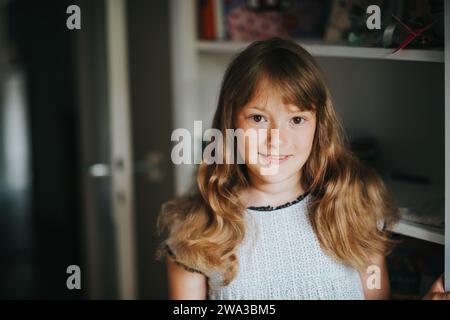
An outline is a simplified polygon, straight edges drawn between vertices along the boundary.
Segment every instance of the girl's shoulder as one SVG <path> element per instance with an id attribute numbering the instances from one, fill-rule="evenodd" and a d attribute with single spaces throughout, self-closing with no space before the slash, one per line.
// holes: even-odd
<path id="1" fill-rule="evenodd" d="M 185 263 L 181 262 L 178 258 L 178 255 L 176 254 L 174 249 L 167 242 L 162 246 L 164 246 L 165 256 L 169 258 L 177 265 L 181 267 L 187 271 L 190 272 L 202 274 L 206 276 L 206 274 L 198 269 L 191 266 L 189 266 Z"/>

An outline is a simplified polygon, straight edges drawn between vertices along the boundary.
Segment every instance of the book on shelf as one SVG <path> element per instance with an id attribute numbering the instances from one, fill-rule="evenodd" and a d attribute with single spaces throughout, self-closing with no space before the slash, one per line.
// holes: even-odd
<path id="1" fill-rule="evenodd" d="M 224 40 L 226 37 L 226 32 L 224 22 L 224 1 L 222 0 L 214 0 L 215 17 L 216 35 L 216 39 L 220 40 Z"/>
<path id="2" fill-rule="evenodd" d="M 214 15 L 214 11 L 213 0 L 199 0 L 198 11 L 199 23 L 200 21 L 199 28 L 199 35 L 201 39 L 212 40 L 216 38 L 215 35 Z"/>
<path id="3" fill-rule="evenodd" d="M 261 40 L 273 37 L 308 38 L 322 38 L 325 28 L 331 0 L 280 0 L 276 1 L 260 0 L 199 0 L 199 35 L 202 40 L 218 40 L 247 41 Z"/>
<path id="4" fill-rule="evenodd" d="M 209 40 L 221 40 L 225 39 L 224 12 L 224 2 L 221 0 L 198 0 L 198 9 L 199 27 L 198 25 L 200 39 Z"/>

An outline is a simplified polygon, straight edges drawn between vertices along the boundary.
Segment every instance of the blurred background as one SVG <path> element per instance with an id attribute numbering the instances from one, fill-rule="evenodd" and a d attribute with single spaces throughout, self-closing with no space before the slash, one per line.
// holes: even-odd
<path id="1" fill-rule="evenodd" d="M 449 35 L 444 33 L 444 11 L 449 16 L 442 0 L 363 1 L 289 0 L 268 1 L 260 0 L 38 0 L 0 0 L 0 299 L 166 299 L 167 293 L 165 264 L 153 259 L 158 242 L 155 224 L 162 202 L 188 190 L 195 165 L 173 165 L 170 159 L 172 146 L 171 133 L 176 128 L 187 128 L 193 133 L 194 120 L 203 120 L 203 131 L 210 126 L 223 73 L 231 58 L 252 41 L 277 36 L 294 38 L 316 57 L 327 78 L 337 110 L 356 155 L 380 173 L 403 212 L 402 221 L 392 234 L 403 242 L 388 260 L 395 298 L 412 298 L 420 296 L 435 277 L 444 271 L 445 101 L 450 101 L 450 89 L 444 87 L 444 78 L 448 76 L 449 55 L 444 50 L 444 42 L 449 43 Z M 377 4 L 381 9 L 381 29 L 367 29 L 367 6 Z M 66 284 L 70 265 L 79 265 L 81 272 L 81 289 L 69 290 Z M 393 53 L 409 35 L 402 22 L 415 30 L 431 25 L 426 31 L 412 40 L 405 49 Z M 73 22 L 79 8 L 79 29 Z M 201 135 L 192 135 L 192 142 L 201 142 Z"/>

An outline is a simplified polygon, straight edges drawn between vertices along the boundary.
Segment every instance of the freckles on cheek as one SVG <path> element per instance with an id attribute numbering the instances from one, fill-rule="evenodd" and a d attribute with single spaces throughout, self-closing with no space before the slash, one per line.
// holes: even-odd
<path id="1" fill-rule="evenodd" d="M 295 143 L 296 149 L 299 154 L 304 154 L 309 153 L 311 149 L 313 144 L 313 140 L 314 136 L 309 134 L 307 134 L 307 135 L 301 138 L 296 140 Z"/>
<path id="2" fill-rule="evenodd" d="M 304 157 L 309 151 L 310 147 L 308 143 L 303 141 L 303 142 L 297 144 L 296 147 L 296 152 L 297 156 Z"/>

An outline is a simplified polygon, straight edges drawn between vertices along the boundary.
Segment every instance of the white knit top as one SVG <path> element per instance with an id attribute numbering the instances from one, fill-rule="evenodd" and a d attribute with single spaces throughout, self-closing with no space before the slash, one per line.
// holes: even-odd
<path id="1" fill-rule="evenodd" d="M 335 261 L 323 253 L 318 240 L 308 219 L 306 207 L 311 195 L 305 195 L 301 200 L 274 210 L 264 211 L 248 208 L 246 212 L 247 227 L 245 239 L 238 249 L 239 268 L 236 276 L 228 286 L 220 287 L 221 274 L 212 272 L 208 274 L 209 289 L 208 293 L 209 299 L 277 299 L 281 300 L 296 299 L 365 299 L 358 271 Z"/>

